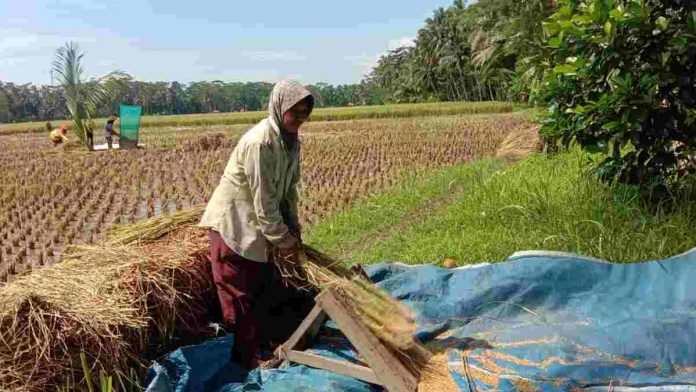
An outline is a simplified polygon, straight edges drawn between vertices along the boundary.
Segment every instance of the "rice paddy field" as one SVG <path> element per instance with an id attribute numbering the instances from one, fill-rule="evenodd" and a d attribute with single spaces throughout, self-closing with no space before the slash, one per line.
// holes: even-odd
<path id="1" fill-rule="evenodd" d="M 13 133 L 0 136 L 0 241 L 0 281 L 5 282 L 14 277 L 56 262 L 67 246 L 91 244 L 99 241 L 110 227 L 129 224 L 205 203 L 217 183 L 235 143 L 250 124 L 199 125 L 199 117 L 194 116 L 174 125 L 144 128 L 140 138 L 148 145 L 144 150 L 89 152 L 83 150 L 52 146 L 46 135 L 33 133 Z M 508 133 L 530 127 L 525 113 L 449 114 L 451 107 L 463 112 L 468 105 L 426 105 L 417 109 L 426 114 L 439 111 L 448 115 L 327 121 L 313 121 L 304 127 L 301 135 L 303 170 L 299 211 L 303 226 L 310 227 L 323 218 L 350 205 L 361 198 L 390 187 L 406 174 L 410 175 L 421 170 L 451 166 L 494 154 Z M 506 107 L 494 104 L 472 104 L 469 111 L 507 111 Z M 377 117 L 389 112 L 388 108 L 365 112 Z M 354 107 L 338 113 L 353 113 Z M 234 117 L 223 113 L 219 118 Z"/>

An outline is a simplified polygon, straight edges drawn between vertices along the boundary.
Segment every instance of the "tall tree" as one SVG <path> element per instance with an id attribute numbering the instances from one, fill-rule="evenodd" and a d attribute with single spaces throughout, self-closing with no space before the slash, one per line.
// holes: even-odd
<path id="1" fill-rule="evenodd" d="M 127 78 L 126 74 L 120 71 L 114 71 L 100 78 L 90 79 L 86 78 L 82 64 L 83 54 L 76 43 L 68 42 L 65 46 L 56 50 L 53 62 L 52 77 L 62 86 L 67 108 L 72 118 L 75 132 L 81 142 L 86 145 L 87 138 L 86 125 L 97 113 L 98 106 L 119 90 L 122 86 L 123 81 Z"/>

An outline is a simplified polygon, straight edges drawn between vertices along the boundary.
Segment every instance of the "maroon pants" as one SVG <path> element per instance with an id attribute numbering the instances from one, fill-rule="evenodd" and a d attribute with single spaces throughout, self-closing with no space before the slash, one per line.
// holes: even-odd
<path id="1" fill-rule="evenodd" d="M 246 259 L 236 253 L 225 244 L 218 232 L 210 230 L 209 234 L 212 270 L 224 321 L 232 326 L 235 334 L 232 352 L 232 360 L 249 369 L 257 367 L 263 349 L 272 350 L 274 344 L 282 343 L 288 338 L 312 308 L 314 293 L 302 292 L 286 286 L 281 279 L 272 263 L 263 263 Z"/>

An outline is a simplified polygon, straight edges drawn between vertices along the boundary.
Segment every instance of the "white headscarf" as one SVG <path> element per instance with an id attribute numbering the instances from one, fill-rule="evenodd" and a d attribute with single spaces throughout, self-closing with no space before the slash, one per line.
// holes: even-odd
<path id="1" fill-rule="evenodd" d="M 293 106 L 305 98 L 310 97 L 308 105 L 310 114 L 314 104 L 314 99 L 311 93 L 306 89 L 300 85 L 294 82 L 283 80 L 275 84 L 270 96 L 268 109 L 271 122 L 279 132 L 283 130 L 283 114 Z"/>

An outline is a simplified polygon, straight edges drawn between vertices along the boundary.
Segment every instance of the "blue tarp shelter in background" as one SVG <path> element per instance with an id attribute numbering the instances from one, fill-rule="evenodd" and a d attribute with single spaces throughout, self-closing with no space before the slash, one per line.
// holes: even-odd
<path id="1" fill-rule="evenodd" d="M 615 264 L 568 254 L 549 252 L 527 252 L 515 254 L 504 263 L 476 265 L 450 270 L 427 265 L 413 266 L 386 263 L 367 267 L 367 272 L 379 286 L 414 310 L 419 324 L 418 336 L 422 341 L 447 352 L 450 373 L 462 391 L 696 391 L 696 253 L 695 249 L 670 259 L 631 264 Z M 302 366 L 251 372 L 245 383 L 240 383 L 238 369 L 227 363 L 232 337 L 226 337 L 196 346 L 179 349 L 150 369 L 149 391 L 165 392 L 204 391 L 376 391 L 376 387 L 350 378 Z M 321 341 L 312 350 L 321 355 L 349 359 L 353 357 L 346 343 Z"/>

